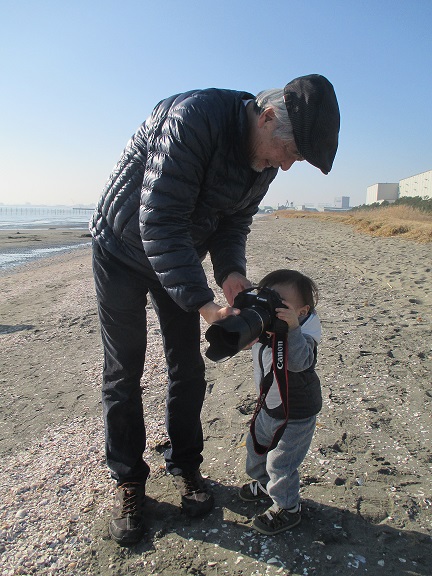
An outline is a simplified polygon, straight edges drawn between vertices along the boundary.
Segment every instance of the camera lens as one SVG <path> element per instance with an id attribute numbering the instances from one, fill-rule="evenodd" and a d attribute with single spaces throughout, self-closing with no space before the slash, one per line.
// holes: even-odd
<path id="1" fill-rule="evenodd" d="M 244 308 L 238 316 L 230 316 L 211 325 L 206 332 L 205 336 L 210 345 L 205 355 L 211 360 L 216 361 L 222 361 L 230 358 L 261 335 L 261 334 L 270 323 L 271 319 L 270 315 L 264 308 Z"/>

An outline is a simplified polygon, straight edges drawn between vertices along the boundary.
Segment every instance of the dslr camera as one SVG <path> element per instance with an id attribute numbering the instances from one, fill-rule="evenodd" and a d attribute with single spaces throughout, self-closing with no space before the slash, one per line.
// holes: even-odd
<path id="1" fill-rule="evenodd" d="M 210 345 L 206 352 L 206 357 L 215 362 L 223 361 L 233 356 L 267 331 L 272 332 L 287 332 L 288 325 L 276 317 L 276 308 L 285 307 L 276 291 L 266 287 L 260 288 L 247 288 L 238 294 L 234 300 L 233 307 L 240 309 L 240 315 L 230 316 L 211 325 L 207 330 L 205 336 Z"/>

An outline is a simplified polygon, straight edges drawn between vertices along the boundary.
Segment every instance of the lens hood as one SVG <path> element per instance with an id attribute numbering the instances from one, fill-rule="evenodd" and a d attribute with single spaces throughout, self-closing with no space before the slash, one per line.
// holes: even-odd
<path id="1" fill-rule="evenodd" d="M 206 357 L 213 361 L 218 362 L 224 361 L 233 356 L 261 335 L 268 321 L 268 314 L 265 310 L 252 308 L 244 308 L 238 316 L 230 316 L 211 325 L 207 330 L 205 336 L 210 345 L 206 352 Z"/>

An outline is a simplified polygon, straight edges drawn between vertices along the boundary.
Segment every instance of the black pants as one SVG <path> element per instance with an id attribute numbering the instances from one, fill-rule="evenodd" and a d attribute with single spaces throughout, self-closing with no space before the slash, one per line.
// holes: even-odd
<path id="1" fill-rule="evenodd" d="M 127 481 L 145 482 L 150 469 L 143 459 L 146 441 L 140 380 L 143 373 L 147 339 L 146 308 L 148 293 L 159 319 L 168 369 L 168 389 L 166 403 L 166 427 L 172 446 L 165 454 L 167 471 L 174 474 L 196 470 L 202 461 L 203 439 L 200 415 L 205 393 L 204 362 L 200 352 L 200 320 L 198 312 L 185 312 L 170 298 L 159 282 L 144 272 L 139 272 L 118 260 L 94 242 L 93 247 L 93 266 L 104 354 L 102 399 L 104 420 L 107 464 L 118 484 Z"/>

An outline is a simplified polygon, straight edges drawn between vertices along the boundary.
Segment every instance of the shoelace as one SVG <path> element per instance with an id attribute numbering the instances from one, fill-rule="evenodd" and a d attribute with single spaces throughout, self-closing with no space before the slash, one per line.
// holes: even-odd
<path id="1" fill-rule="evenodd" d="M 259 481 L 252 481 L 249 486 L 252 493 L 254 497 L 258 496 L 259 491 L 261 491 L 265 494 L 267 495 L 268 494 L 267 492 L 260 483 Z"/>
<path id="2" fill-rule="evenodd" d="M 186 474 L 182 476 L 184 477 L 185 484 L 187 494 L 195 494 L 203 491 L 200 481 L 199 477 L 198 477 L 194 474 Z"/>
<path id="3" fill-rule="evenodd" d="M 121 517 L 125 517 L 129 515 L 132 515 L 137 512 L 138 502 L 138 495 L 135 487 L 131 484 L 125 484 L 120 487 L 124 492 L 123 496 L 122 505 Z"/>

